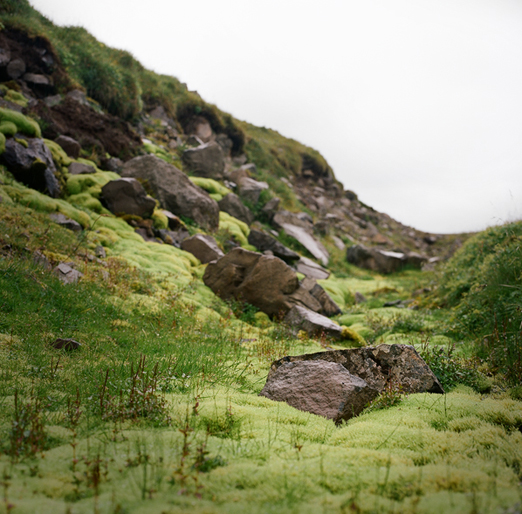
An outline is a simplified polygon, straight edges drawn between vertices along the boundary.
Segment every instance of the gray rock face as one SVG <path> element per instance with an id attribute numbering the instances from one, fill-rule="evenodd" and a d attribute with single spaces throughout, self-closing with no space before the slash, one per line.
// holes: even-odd
<path id="1" fill-rule="evenodd" d="M 22 80 L 31 84 L 34 86 L 50 86 L 51 82 L 50 78 L 45 75 L 39 74 L 29 73 L 25 73 L 22 78 Z"/>
<path id="2" fill-rule="evenodd" d="M 401 270 L 408 262 L 408 257 L 403 253 L 388 251 L 372 248 L 367 248 L 362 245 L 355 245 L 347 248 L 347 261 L 357 266 L 386 274 L 395 272 Z M 420 267 L 425 260 L 416 254 L 411 254 L 411 263 L 416 266 Z"/>
<path id="3" fill-rule="evenodd" d="M 235 248 L 226 255 L 217 261 L 209 263 L 203 277 L 203 281 L 216 294 L 224 299 L 234 298 L 252 304 L 270 316 L 281 316 L 285 314 L 293 307 L 289 296 L 297 290 L 299 285 L 296 273 L 277 257 L 264 255 L 239 248 Z"/>
<path id="4" fill-rule="evenodd" d="M 318 313 L 304 307 L 298 305 L 294 305 L 284 318 L 284 322 L 291 327 L 296 333 L 302 330 L 308 334 L 315 337 L 319 337 L 323 335 L 337 339 L 340 339 L 342 335 L 342 331 L 341 327 L 326 317 Z"/>
<path id="5" fill-rule="evenodd" d="M 280 199 L 278 197 L 274 197 L 271 199 L 263 206 L 262 211 L 268 218 L 271 221 L 277 212 L 279 208 L 280 203 Z"/>
<path id="6" fill-rule="evenodd" d="M 240 196 L 251 202 L 255 205 L 259 200 L 259 198 L 262 191 L 270 188 L 266 182 L 260 182 L 248 177 L 244 177 L 239 184 L 239 192 Z"/>
<path id="7" fill-rule="evenodd" d="M 11 53 L 9 49 L 5 48 L 0 48 L 0 67 L 3 67 L 7 65 L 11 59 Z"/>
<path id="8" fill-rule="evenodd" d="M 61 189 L 58 181 L 55 176 L 56 169 L 53 161 L 51 152 L 44 143 L 43 139 L 35 138 L 27 138 L 28 147 L 27 148 L 12 138 L 7 138 L 5 146 L 5 150 L 1 157 L 2 161 L 13 174 L 17 180 L 34 189 L 48 194 L 53 197 L 58 197 Z"/>
<path id="9" fill-rule="evenodd" d="M 218 202 L 219 208 L 221 211 L 225 212 L 238 219 L 250 225 L 254 220 L 254 214 L 245 206 L 237 195 L 233 193 L 228 193 L 222 200 Z"/>
<path id="10" fill-rule="evenodd" d="M 54 267 L 53 273 L 58 277 L 60 281 L 67 285 L 76 283 L 83 277 L 82 273 L 74 269 L 66 263 L 60 263 L 55 269 Z"/>
<path id="11" fill-rule="evenodd" d="M 405 393 L 419 393 L 426 392 L 443 394 L 444 390 L 436 377 L 414 348 L 408 345 L 389 345 L 383 344 L 379 346 L 322 352 L 297 356 L 288 356 L 274 362 L 268 375 L 266 384 L 260 394 L 277 401 L 284 401 L 297 408 L 333 419 L 338 423 L 360 413 L 366 403 L 382 392 L 388 384 L 400 386 Z M 335 406 L 340 398 L 345 394 L 344 383 L 360 387 L 359 391 L 355 387 L 336 417 Z M 318 366 L 290 366 L 305 362 L 322 364 Z M 339 364 L 347 371 L 348 376 L 339 371 Z M 322 380 L 329 385 L 329 389 L 320 385 Z M 353 382 L 351 377 L 356 377 L 362 382 Z M 326 362 L 336 366 L 322 366 Z M 337 378 L 330 380 L 330 374 Z"/>
<path id="12" fill-rule="evenodd" d="M 61 135 L 55 139 L 55 142 L 59 144 L 69 157 L 73 159 L 78 159 L 81 149 L 81 145 L 74 139 L 67 136 Z"/>
<path id="13" fill-rule="evenodd" d="M 187 149 L 183 154 L 183 160 L 189 170 L 195 174 L 202 177 L 217 179 L 222 179 L 225 166 L 223 150 L 219 144 L 215 142 L 211 142 L 196 147 Z"/>
<path id="14" fill-rule="evenodd" d="M 25 62 L 21 59 L 17 59 L 11 60 L 7 66 L 7 73 L 10 78 L 14 80 L 18 79 L 24 75 L 26 68 Z"/>
<path id="15" fill-rule="evenodd" d="M 321 307 L 317 312 L 326 316 L 331 317 L 341 313 L 342 312 L 338 305 L 337 305 L 323 287 L 317 283 L 315 279 L 311 278 L 305 278 L 302 282 L 302 286 L 320 303 Z"/>
<path id="16" fill-rule="evenodd" d="M 82 232 L 82 226 L 76 221 L 71 219 L 60 213 L 51 213 L 49 216 L 55 223 L 65 228 L 75 232 Z"/>
<path id="17" fill-rule="evenodd" d="M 138 178 L 145 182 L 164 208 L 179 216 L 185 216 L 192 219 L 201 226 L 209 230 L 217 230 L 219 223 L 219 208 L 217 202 L 210 197 L 207 192 L 194 185 L 182 171 L 153 155 L 147 155 L 135 158 L 125 163 L 121 174 L 125 177 Z"/>
<path id="18" fill-rule="evenodd" d="M 218 246 L 215 240 L 212 236 L 200 234 L 198 234 L 183 240 L 180 248 L 192 254 L 199 259 L 201 263 L 205 264 L 223 257 L 224 253 Z"/>
<path id="19" fill-rule="evenodd" d="M 301 257 L 296 265 L 297 271 L 301 273 L 307 277 L 313 278 L 317 280 L 326 279 L 331 275 L 329 271 L 313 261 L 305 257 Z"/>
<path id="20" fill-rule="evenodd" d="M 288 263 L 294 262 L 300 258 L 298 254 L 285 246 L 272 236 L 262 231 L 254 229 L 252 228 L 248 237 L 248 242 L 262 252 L 269 250 L 277 257 Z"/>
<path id="21" fill-rule="evenodd" d="M 283 223 L 282 227 L 288 235 L 294 238 L 302 245 L 317 259 L 321 261 L 323 265 L 327 266 L 329 258 L 329 254 L 325 247 L 315 238 L 303 228 L 298 226 L 285 223 Z"/>
<path id="22" fill-rule="evenodd" d="M 142 185 L 135 178 L 123 178 L 116 180 L 110 181 L 102 187 L 102 195 L 108 209 L 115 214 L 130 214 L 142 217 L 149 217 L 153 213 L 156 203 L 154 199 L 147 195 Z"/>
<path id="23" fill-rule="evenodd" d="M 270 371 L 269 377 L 260 395 L 275 401 L 283 401 L 295 408 L 331 419 L 338 424 L 359 414 L 369 402 L 377 396 L 379 391 L 371 387 L 362 379 L 351 374 L 342 364 L 324 361 L 296 361 L 283 363 L 275 369 Z"/>
<path id="24" fill-rule="evenodd" d="M 74 162 L 69 165 L 68 170 L 69 174 L 73 175 L 88 174 L 92 174 L 96 173 L 96 169 L 93 166 L 77 162 Z"/>

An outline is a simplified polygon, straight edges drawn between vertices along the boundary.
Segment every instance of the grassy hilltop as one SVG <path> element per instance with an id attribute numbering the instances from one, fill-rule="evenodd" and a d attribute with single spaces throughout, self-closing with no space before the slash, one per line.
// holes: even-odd
<path id="1" fill-rule="evenodd" d="M 240 121 L 210 105 L 176 79 L 149 72 L 127 52 L 108 48 L 81 28 L 55 26 L 23 0 L 0 0 L 0 35 L 28 46 L 36 42 L 54 56 L 53 95 L 80 89 L 88 96 L 91 110 L 101 114 L 120 139 L 111 142 L 86 136 L 79 159 L 72 159 L 53 141 L 55 125 L 40 98 L 35 104 L 17 80 L 1 82 L 2 99 L 21 112 L 0 105 L 0 143 L 19 135 L 43 138 L 53 157 L 62 191 L 56 199 L 16 181 L 5 165 L 0 171 L 0 512 L 13 513 L 317 513 L 440 513 L 516 513 L 522 510 L 522 221 L 495 227 L 474 235 L 437 236 L 435 244 L 420 241 L 426 236 L 358 202 L 355 193 L 345 192 L 323 157 L 316 151 L 271 130 Z M 306 212 L 316 223 L 322 215 L 308 204 L 302 192 L 319 185 L 351 200 L 353 232 L 329 231 L 317 236 L 330 253 L 330 278 L 319 281 L 343 312 L 332 319 L 358 335 L 338 342 L 296 334 L 250 305 L 220 300 L 201 280 L 206 266 L 176 246 L 144 241 L 127 219 L 111 214 L 100 199 L 101 186 L 119 176 L 105 167 L 109 158 L 153 153 L 183 170 L 183 145 L 170 147 L 165 125 L 148 115 L 160 105 L 181 137 L 187 135 L 195 115 L 207 120 L 215 134 L 225 134 L 232 142 L 231 159 L 245 155 L 269 187 L 258 205 L 250 205 L 260 227 L 271 228 L 261 208 L 276 195 L 286 210 Z M 391 386 L 358 416 L 339 426 L 326 419 L 259 396 L 272 361 L 285 356 L 381 342 L 413 344 L 445 386 L 446 394 L 406 394 Z M 375 236 L 374 227 L 392 248 L 423 249 L 442 259 L 438 266 L 423 270 L 409 268 L 387 275 L 349 265 L 336 240 L 348 246 Z M 229 242 L 248 248 L 248 225 L 222 213 L 215 238 L 226 251 Z M 80 282 L 65 285 L 49 270 L 62 261 L 84 274 Z M 217 199 L 229 193 L 224 182 L 190 177 Z M 75 233 L 50 221 L 50 213 L 62 213 L 84 227 Z M 73 161 L 96 167 L 92 175 L 70 175 L 67 170 Z M 50 346 L 58 338 L 72 338 L 82 345 L 75 351 Z M 279 240 L 305 256 L 311 257 L 298 242 L 281 232 Z M 158 229 L 167 223 L 157 209 L 148 222 Z M 183 220 L 191 234 L 205 231 L 189 220 Z M 356 291 L 367 297 L 365 303 L 355 303 Z M 106 256 L 95 255 L 101 246 Z"/>

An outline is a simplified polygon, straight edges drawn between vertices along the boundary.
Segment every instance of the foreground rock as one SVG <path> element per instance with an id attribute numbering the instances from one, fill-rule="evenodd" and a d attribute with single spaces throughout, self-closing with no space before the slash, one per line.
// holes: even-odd
<path id="1" fill-rule="evenodd" d="M 110 181 L 102 187 L 102 195 L 108 209 L 115 214 L 129 214 L 144 217 L 150 217 L 154 210 L 156 203 L 154 199 L 147 195 L 142 185 L 135 178 L 121 178 L 121 179 Z"/>
<path id="2" fill-rule="evenodd" d="M 300 286 L 298 278 L 294 270 L 279 258 L 269 255 L 264 255 L 239 248 L 235 248 L 219 260 L 208 264 L 202 281 L 216 294 L 225 300 L 233 298 L 237 300 L 247 302 L 255 306 L 270 316 L 283 317 L 295 305 L 303 305 L 309 308 L 321 309 L 321 305 L 316 299 Z"/>
<path id="3" fill-rule="evenodd" d="M 167 163 L 154 155 L 147 155 L 134 158 L 126 163 L 122 170 L 122 176 L 140 179 L 151 189 L 152 193 L 160 202 L 164 208 L 179 216 L 185 216 L 192 219 L 201 226 L 209 230 L 217 230 L 219 223 L 219 208 L 217 202 L 210 197 L 207 192 L 193 184 L 184 173 L 174 166 Z"/>
<path id="4" fill-rule="evenodd" d="M 331 419 L 337 424 L 359 414 L 364 409 L 366 405 L 378 395 L 379 391 L 371 387 L 363 380 L 351 374 L 342 364 L 324 361 L 298 361 L 296 362 L 285 362 L 274 370 L 270 372 L 269 379 L 260 394 L 275 401 L 283 401 L 295 408 Z"/>
<path id="5" fill-rule="evenodd" d="M 2 161 L 13 175 L 18 180 L 29 187 L 48 194 L 52 197 L 58 197 L 61 190 L 60 185 L 55 175 L 56 169 L 52 158 L 52 154 L 42 139 L 36 138 L 29 138 L 25 139 L 27 146 L 18 142 L 13 138 L 7 138 L 5 145 L 5 150 L 1 157 Z"/>
<path id="6" fill-rule="evenodd" d="M 181 242 L 181 249 L 190 253 L 200 260 L 201 263 L 205 264 L 223 257 L 224 253 L 218 246 L 215 240 L 212 236 L 200 234 L 197 234 L 193 236 L 185 239 Z"/>
<path id="7" fill-rule="evenodd" d="M 368 402 L 383 391 L 387 384 L 392 384 L 406 393 L 417 393 L 426 392 L 443 394 L 444 390 L 434 374 L 412 346 L 383 344 L 376 347 L 359 348 L 315 353 L 298 356 L 288 356 L 274 362 L 271 367 L 265 386 L 260 394 L 276 401 L 284 401 L 301 410 L 324 416 L 339 423 L 359 414 Z M 344 368 L 347 374 L 340 370 L 339 366 Z M 354 381 L 352 377 L 357 377 L 361 381 Z M 322 386 L 326 382 L 329 387 Z"/>

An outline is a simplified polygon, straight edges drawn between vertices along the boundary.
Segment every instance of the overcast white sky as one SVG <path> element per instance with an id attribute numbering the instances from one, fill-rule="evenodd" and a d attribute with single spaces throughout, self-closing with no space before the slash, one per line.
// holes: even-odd
<path id="1" fill-rule="evenodd" d="M 107 45 L 131 51 L 147 68 L 177 77 L 207 100 L 240 119 L 273 129 L 315 148 L 323 154 L 346 189 L 354 190 L 362 201 L 400 221 L 422 230 L 444 233 L 478 230 L 490 225 L 522 217 L 522 0 L 207 0 L 73 0 L 29 0 L 36 9 L 60 25 L 82 25 Z"/>

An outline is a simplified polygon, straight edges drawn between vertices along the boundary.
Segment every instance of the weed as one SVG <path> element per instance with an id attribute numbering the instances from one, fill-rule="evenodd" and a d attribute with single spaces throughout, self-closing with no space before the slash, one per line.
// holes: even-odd
<path id="1" fill-rule="evenodd" d="M 365 411 L 369 412 L 377 410 L 387 409 L 400 404 L 402 402 L 406 395 L 401 384 L 394 381 L 390 381 L 385 386 L 381 394 L 371 401 L 368 404 Z"/>

